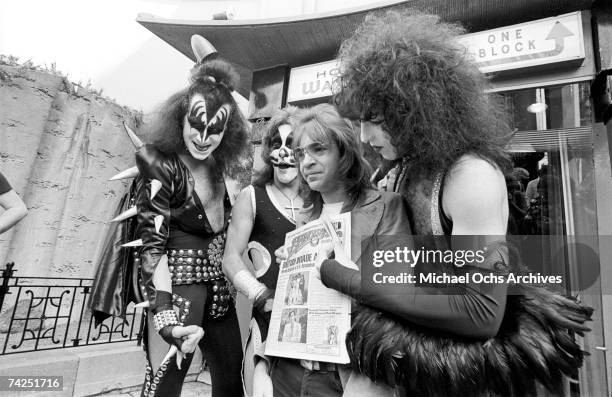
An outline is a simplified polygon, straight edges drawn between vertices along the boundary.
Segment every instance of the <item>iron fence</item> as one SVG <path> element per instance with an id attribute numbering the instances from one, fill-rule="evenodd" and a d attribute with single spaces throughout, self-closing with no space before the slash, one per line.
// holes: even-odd
<path id="1" fill-rule="evenodd" d="M 96 327 L 92 313 L 88 306 L 88 298 L 94 279 L 84 278 L 52 277 L 14 277 L 14 263 L 8 263 L 2 273 L 2 284 L 0 288 L 0 355 L 5 355 L 25 352 L 130 341 L 136 341 L 140 345 L 144 324 L 143 310 L 129 307 L 125 319 L 110 317 Z"/>

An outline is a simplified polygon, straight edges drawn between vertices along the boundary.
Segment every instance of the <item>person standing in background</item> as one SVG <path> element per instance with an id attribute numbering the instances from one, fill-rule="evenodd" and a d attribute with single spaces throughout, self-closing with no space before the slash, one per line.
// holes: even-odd
<path id="1" fill-rule="evenodd" d="M 538 188 L 538 184 L 542 177 L 546 175 L 548 170 L 548 165 L 542 165 L 538 172 L 538 177 L 528 183 L 526 188 L 525 197 L 526 202 L 527 206 L 531 206 L 531 200 L 535 199 L 539 197 Z"/>
<path id="2" fill-rule="evenodd" d="M 18 195 L 1 172 L 0 173 L 0 206 L 5 211 L 0 216 L 0 234 L 6 232 L 27 215 L 28 210 L 25 204 Z"/>

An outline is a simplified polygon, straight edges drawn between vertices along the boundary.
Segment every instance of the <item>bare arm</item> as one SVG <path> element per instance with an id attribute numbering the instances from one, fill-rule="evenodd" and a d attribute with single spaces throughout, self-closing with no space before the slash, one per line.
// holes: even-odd
<path id="1" fill-rule="evenodd" d="M 505 180 L 501 171 L 485 160 L 472 156 L 463 156 L 451 170 L 446 179 L 442 204 L 445 212 L 453 221 L 452 235 L 456 236 L 460 235 L 477 236 L 483 245 L 497 248 L 495 253 L 490 253 L 483 265 L 483 271 L 495 271 L 494 264 L 500 260 L 508 264 L 508 251 L 505 245 L 508 219 L 508 197 Z M 482 335 L 491 336 L 496 334 L 503 318 L 506 303 L 507 283 L 485 283 L 479 284 L 469 283 L 464 287 L 472 290 L 471 294 L 452 297 L 456 306 L 462 308 L 467 326 L 476 319 Z"/>
<path id="2" fill-rule="evenodd" d="M 265 285 L 257 280 L 243 260 L 243 255 L 247 249 L 248 243 L 253 229 L 255 216 L 251 200 L 252 187 L 248 186 L 239 193 L 233 206 L 231 221 L 228 227 L 227 236 L 222 266 L 225 274 L 238 290 L 251 300 L 254 306 L 263 316 L 254 315 L 256 322 L 252 326 L 257 328 L 257 332 L 264 341 L 257 342 L 258 338 L 250 338 L 246 351 L 252 349 L 255 367 L 254 396 L 271 395 L 271 381 L 268 375 L 268 364 L 264 354 L 265 348 L 265 339 L 267 331 L 267 327 L 257 321 L 258 317 L 263 322 L 262 318 L 269 320 L 269 314 L 263 314 L 271 310 L 273 291 L 267 289 Z M 263 389 L 270 393 L 264 395 Z M 262 336 L 262 330 L 265 330 Z"/>
<path id="3" fill-rule="evenodd" d="M 249 188 L 245 188 L 238 195 L 232 211 L 231 221 L 228 227 L 227 233 L 227 237 L 222 265 L 223 271 L 231 281 L 237 273 L 242 270 L 248 270 L 247 265 L 243 262 L 242 257 L 247 247 L 254 223 L 254 215 L 252 209 L 250 193 Z"/>
<path id="4" fill-rule="evenodd" d="M 20 221 L 21 219 L 27 215 L 28 211 L 25 204 L 14 190 L 9 191 L 0 195 L 0 205 L 5 211 L 0 216 L 0 234 L 8 230 Z"/>
<path id="5" fill-rule="evenodd" d="M 224 272 L 238 290 L 249 298 L 253 302 L 255 307 L 264 310 L 264 306 L 273 293 L 265 285 L 256 279 L 242 259 L 243 254 L 247 248 L 254 222 L 254 215 L 251 200 L 251 188 L 247 187 L 240 192 L 236 200 L 232 213 L 232 220 L 228 228 L 226 244 L 222 266 Z"/>
<path id="6" fill-rule="evenodd" d="M 470 156 L 465 156 L 452 169 L 447 176 L 444 188 L 443 203 L 444 212 L 453 220 L 452 235 L 470 235 L 493 236 L 505 236 L 508 217 L 508 206 L 506 185 L 502 172 L 486 161 Z"/>

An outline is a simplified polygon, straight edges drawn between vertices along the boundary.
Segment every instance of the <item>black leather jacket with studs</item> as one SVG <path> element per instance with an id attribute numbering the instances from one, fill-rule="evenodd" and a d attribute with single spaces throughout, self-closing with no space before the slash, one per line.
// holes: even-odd
<path id="1" fill-rule="evenodd" d="M 136 238 L 142 239 L 142 245 L 139 249 L 141 283 L 145 298 L 149 300 L 151 307 L 155 307 L 155 287 L 153 283 L 153 275 L 160 260 L 167 250 L 185 248 L 206 250 L 211 240 L 225 232 L 231 211 L 231 206 L 227 192 L 225 193 L 224 206 L 225 211 L 224 226 L 221 232 L 216 233 L 212 230 L 205 213 L 204 208 L 195 191 L 193 175 L 177 155 L 167 155 L 150 145 L 145 145 L 136 152 L 136 161 L 142 181 L 136 195 L 137 217 Z M 151 189 L 159 186 L 157 193 L 152 198 Z"/>

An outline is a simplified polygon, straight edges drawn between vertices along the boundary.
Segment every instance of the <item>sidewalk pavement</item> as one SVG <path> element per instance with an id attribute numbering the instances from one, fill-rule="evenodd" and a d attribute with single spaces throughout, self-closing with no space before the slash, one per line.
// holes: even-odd
<path id="1" fill-rule="evenodd" d="M 184 384 L 182 390 L 181 397 L 211 397 L 211 386 L 199 381 L 192 381 Z M 120 397 L 140 397 L 141 386 L 135 387 L 112 391 L 100 394 L 96 394 L 95 396 Z"/>
<path id="2" fill-rule="evenodd" d="M 205 382 L 209 379 L 209 374 L 203 372 L 200 376 L 192 375 L 188 375 L 182 388 L 181 397 L 211 397 L 212 390 L 210 384 Z M 97 394 L 90 396 L 123 397 L 139 397 L 142 386 L 140 385 L 127 388 L 119 389 Z"/>

